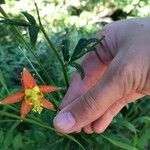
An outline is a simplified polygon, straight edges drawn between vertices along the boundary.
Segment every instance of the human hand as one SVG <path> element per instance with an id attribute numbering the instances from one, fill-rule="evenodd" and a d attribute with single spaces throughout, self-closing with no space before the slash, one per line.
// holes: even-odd
<path id="1" fill-rule="evenodd" d="M 54 125 L 57 130 L 64 133 L 79 132 L 83 128 L 84 132 L 89 133 L 94 133 L 92 132 L 100 133 L 104 131 L 108 126 L 111 122 L 113 118 L 126 104 L 134 101 L 146 95 L 150 95 L 150 18 L 145 18 L 141 19 L 135 19 L 125 20 L 114 22 L 110 24 L 106 25 L 102 31 L 98 33 L 98 37 L 104 35 L 105 37 L 101 45 L 96 45 L 97 54 L 94 52 L 92 52 L 86 56 L 82 62 L 82 65 L 85 71 L 85 77 L 82 81 L 78 73 L 73 76 L 70 86 L 62 102 L 61 106 L 61 110 L 55 118 L 54 121 Z"/>

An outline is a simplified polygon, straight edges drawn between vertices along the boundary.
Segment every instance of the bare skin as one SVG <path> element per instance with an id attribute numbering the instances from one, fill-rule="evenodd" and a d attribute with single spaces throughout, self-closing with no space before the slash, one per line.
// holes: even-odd
<path id="1" fill-rule="evenodd" d="M 105 26 L 102 31 L 98 33 L 98 37 L 104 35 L 105 39 L 102 45 L 97 45 L 96 47 L 98 54 L 97 56 L 95 52 L 92 52 L 86 56 L 82 62 L 82 65 L 85 71 L 85 76 L 84 80 L 81 80 L 79 74 L 75 73 L 73 77 L 69 88 L 62 102 L 61 106 L 61 110 L 55 118 L 54 121 L 54 125 L 57 130 L 64 133 L 78 132 L 82 129 L 87 133 L 101 133 L 108 127 L 112 120 L 117 114 L 126 104 L 134 101 L 145 96 L 146 95 L 150 95 L 150 18 L 141 18 L 135 19 L 125 20 L 114 22 Z"/>

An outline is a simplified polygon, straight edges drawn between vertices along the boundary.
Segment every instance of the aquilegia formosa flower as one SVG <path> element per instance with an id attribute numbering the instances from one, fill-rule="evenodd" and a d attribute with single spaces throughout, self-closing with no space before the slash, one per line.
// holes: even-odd
<path id="1" fill-rule="evenodd" d="M 7 104 L 12 104 L 21 101 L 23 99 L 22 103 L 21 108 L 20 114 L 23 119 L 27 114 L 28 114 L 31 109 L 35 112 L 38 112 L 40 114 L 43 108 L 43 107 L 52 110 L 54 110 L 54 108 L 53 104 L 44 98 L 43 93 L 47 93 L 55 91 L 59 89 L 58 87 L 53 86 L 41 85 L 39 86 L 37 85 L 35 80 L 28 70 L 24 68 L 22 74 L 22 89 L 18 92 L 6 98 L 2 101 L 1 100 L 0 104 L 6 105 Z"/>

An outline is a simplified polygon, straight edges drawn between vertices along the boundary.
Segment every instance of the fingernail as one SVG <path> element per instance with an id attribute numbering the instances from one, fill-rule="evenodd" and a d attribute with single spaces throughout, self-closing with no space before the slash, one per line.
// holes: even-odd
<path id="1" fill-rule="evenodd" d="M 75 124 L 76 122 L 74 118 L 70 112 L 63 112 L 65 113 L 58 114 L 54 119 L 54 124 L 55 128 L 61 131 L 66 132 L 70 130 Z"/>

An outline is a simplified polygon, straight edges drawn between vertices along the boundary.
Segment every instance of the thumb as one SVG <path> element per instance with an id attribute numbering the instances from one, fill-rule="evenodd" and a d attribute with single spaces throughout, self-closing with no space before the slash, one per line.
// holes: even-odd
<path id="1" fill-rule="evenodd" d="M 118 54 L 112 61 L 106 72 L 104 74 L 100 81 L 85 94 L 81 96 L 76 100 L 71 103 L 60 111 L 54 120 L 54 125 L 56 129 L 60 132 L 66 133 L 70 133 L 75 131 L 80 128 L 81 128 L 94 121 L 104 114 L 105 111 L 116 101 L 121 98 L 126 94 L 125 87 L 125 83 L 126 79 L 124 76 L 124 71 L 122 66 L 118 60 L 122 60 Z"/>

